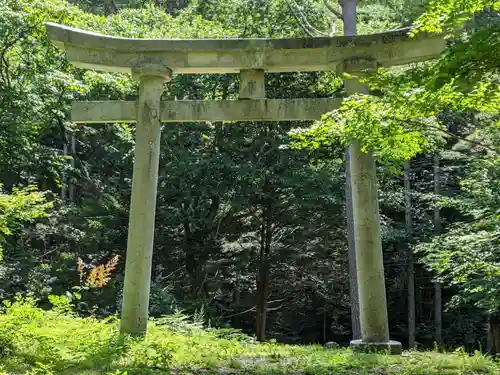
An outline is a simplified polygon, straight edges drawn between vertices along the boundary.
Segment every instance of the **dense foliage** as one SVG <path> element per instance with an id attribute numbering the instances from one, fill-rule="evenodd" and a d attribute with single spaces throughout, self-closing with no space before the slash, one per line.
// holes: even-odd
<path id="1" fill-rule="evenodd" d="M 343 148 L 355 138 L 378 156 L 382 229 L 392 338 L 407 341 L 408 229 L 405 225 L 405 191 L 399 168 L 410 159 L 412 242 L 415 258 L 417 342 L 433 346 L 433 279 L 445 283 L 444 298 L 450 308 L 444 315 L 444 337 L 447 345 L 486 346 L 486 314 L 500 311 L 499 182 L 500 26 L 497 1 L 432 1 L 424 14 L 425 1 L 363 0 L 358 8 L 359 32 L 368 33 L 412 25 L 421 27 L 414 32 L 437 32 L 444 24 L 450 33 L 448 50 L 438 60 L 416 66 L 381 71 L 367 79 L 373 94 L 348 97 L 340 109 L 330 112 L 318 123 L 170 124 L 163 129 L 155 240 L 154 269 L 151 296 L 151 315 L 158 316 L 182 310 L 203 315 L 206 323 L 254 332 L 256 298 L 265 292 L 255 283 L 265 261 L 269 275 L 267 336 L 285 342 L 349 341 L 350 332 Z M 47 39 L 43 22 L 50 21 L 117 36 L 158 38 L 301 37 L 309 34 L 304 19 L 316 30 L 341 33 L 342 21 L 320 1 L 253 0 L 131 1 L 0 0 L 0 242 L 4 259 L 0 266 L 0 295 L 10 301 L 17 292 L 32 292 L 42 308 L 59 302 L 49 295 L 67 295 L 74 300 L 70 308 L 80 315 L 110 316 L 120 310 L 134 145 L 134 127 L 130 124 L 75 124 L 67 119 L 71 100 L 135 100 L 138 84 L 126 75 L 75 70 Z M 275 98 L 344 96 L 342 77 L 329 73 L 266 74 L 267 97 Z M 179 75 L 165 88 L 164 99 L 236 99 L 239 79 L 234 75 Z M 435 177 L 431 154 L 440 154 L 440 193 L 432 194 Z M 89 282 L 93 270 L 104 270 L 106 282 Z M 441 214 L 439 225 L 432 217 L 438 207 Z M 335 0 L 327 4 L 340 9 Z"/>
<path id="2" fill-rule="evenodd" d="M 30 186 L 24 189 L 20 189 L 14 188 L 10 194 L 0 193 L 0 251 L 2 250 L 1 243 L 5 241 L 6 237 L 13 234 L 19 228 L 20 223 L 37 219 L 45 215 L 48 208 L 52 207 L 51 202 L 46 202 L 43 195 L 37 192 L 35 186 Z"/>

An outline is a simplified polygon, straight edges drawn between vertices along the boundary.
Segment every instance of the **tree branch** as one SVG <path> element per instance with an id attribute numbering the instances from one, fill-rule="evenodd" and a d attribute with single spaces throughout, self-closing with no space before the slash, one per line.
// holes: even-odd
<path id="1" fill-rule="evenodd" d="M 12 47 L 14 47 L 17 42 L 21 40 L 21 37 L 17 37 L 8 42 L 4 42 L 2 52 L 1 50 L 0 57 L 0 72 L 2 73 L 2 77 L 5 81 L 6 85 L 10 88 L 12 87 L 10 78 L 9 73 L 9 67 L 10 69 L 7 59 L 7 54 Z M 8 40 L 9 36 L 8 37 L 7 35 L 6 40 Z M 4 75 L 5 72 L 5 77 Z"/>
<path id="2" fill-rule="evenodd" d="M 311 37 L 324 36 L 330 36 L 330 35 L 315 28 L 308 22 L 305 16 L 300 10 L 299 8 L 294 5 L 292 5 L 291 0 L 285 0 L 288 6 L 294 17 L 307 35 Z"/>
<path id="3" fill-rule="evenodd" d="M 256 311 L 256 307 L 254 306 L 242 312 L 237 313 L 229 315 L 222 316 L 225 318 L 235 317 L 236 316 L 245 314 L 251 312 Z"/>
<path id="4" fill-rule="evenodd" d="M 300 17 L 295 10 L 291 4 L 288 0 L 286 0 L 286 2 L 292 14 L 303 30 L 308 36 L 313 37 L 315 36 L 307 27 L 303 22 Z"/>
<path id="5" fill-rule="evenodd" d="M 453 133 L 447 130 L 439 128 L 440 127 L 431 126 L 427 128 L 436 130 L 445 134 L 450 137 L 466 142 L 470 144 L 478 146 L 488 150 L 497 154 L 500 154 L 500 148 L 496 148 L 477 141 L 472 140 L 466 137 L 461 136 Z"/>
<path id="6" fill-rule="evenodd" d="M 328 3 L 328 0 L 324 0 L 324 4 L 327 9 L 334 15 L 341 20 L 343 20 L 343 16 L 342 16 L 341 12 L 338 11 L 334 8 Z"/>

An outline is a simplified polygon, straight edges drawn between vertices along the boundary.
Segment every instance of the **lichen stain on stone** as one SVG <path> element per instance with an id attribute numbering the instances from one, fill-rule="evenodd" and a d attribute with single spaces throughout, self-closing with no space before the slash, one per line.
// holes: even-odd
<path id="1" fill-rule="evenodd" d="M 158 119 L 158 112 L 156 108 L 150 108 L 149 113 L 151 118 L 154 120 Z"/>

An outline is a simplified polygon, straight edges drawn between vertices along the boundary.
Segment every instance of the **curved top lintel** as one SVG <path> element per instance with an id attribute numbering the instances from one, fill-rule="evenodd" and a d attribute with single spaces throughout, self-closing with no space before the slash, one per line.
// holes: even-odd
<path id="1" fill-rule="evenodd" d="M 176 73 L 227 73 L 236 72 L 242 69 L 263 69 L 270 72 L 312 71 L 334 70 L 338 64 L 350 59 L 363 58 L 374 60 L 381 66 L 398 65 L 426 60 L 438 56 L 444 48 L 444 39 L 442 35 L 419 34 L 412 39 L 408 34 L 408 29 L 404 29 L 368 35 L 310 38 L 266 39 L 268 38 L 239 39 L 139 39 L 116 37 L 99 34 L 48 22 L 46 26 L 50 40 L 66 49 L 67 58 L 78 67 L 108 71 L 127 72 L 143 64 L 157 64 L 167 66 Z"/>

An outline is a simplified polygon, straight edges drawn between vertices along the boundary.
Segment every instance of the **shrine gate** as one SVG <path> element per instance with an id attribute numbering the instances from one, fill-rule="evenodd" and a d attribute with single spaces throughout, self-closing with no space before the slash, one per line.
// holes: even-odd
<path id="1" fill-rule="evenodd" d="M 110 72 L 131 73 L 139 82 L 139 93 L 137 101 L 73 102 L 70 119 L 77 123 L 102 123 L 133 122 L 137 123 L 128 238 L 121 324 L 121 332 L 136 335 L 144 334 L 147 327 L 160 144 L 161 122 L 271 121 L 315 120 L 340 105 L 341 100 L 336 98 L 294 99 L 265 99 L 265 73 L 281 72 L 334 71 L 340 73 L 347 72 L 356 76 L 380 68 L 419 62 L 437 57 L 445 47 L 444 36 L 420 33 L 410 39 L 407 29 L 369 35 L 311 38 L 273 39 L 200 39 L 188 40 L 132 39 L 106 36 L 47 22 L 48 37 L 64 50 L 69 61 L 78 68 Z M 387 349 L 394 353 L 401 353 L 401 344 L 390 340 L 389 333 L 382 251 L 375 161 L 371 153 L 362 153 L 359 142 L 355 142 L 349 147 L 351 176 L 354 229 L 362 338 L 351 342 L 351 347 L 359 351 L 368 348 Z M 240 76 L 239 100 L 193 101 L 188 100 L 160 101 L 164 84 L 172 79 L 172 74 L 197 74 L 236 73 Z M 355 78 L 347 83 L 347 94 L 357 92 L 366 93 L 368 89 Z"/>

